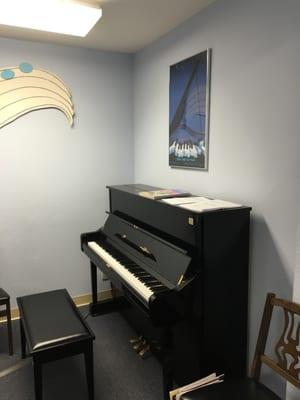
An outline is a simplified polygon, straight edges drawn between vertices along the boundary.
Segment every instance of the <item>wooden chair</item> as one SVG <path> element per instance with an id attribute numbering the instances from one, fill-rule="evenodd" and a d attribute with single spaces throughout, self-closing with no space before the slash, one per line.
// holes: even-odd
<path id="1" fill-rule="evenodd" d="M 12 327 L 11 318 L 10 301 L 10 297 L 1 287 L 0 290 L 0 306 L 5 306 L 5 310 L 0 310 L 0 317 L 5 317 L 7 320 L 7 331 L 8 335 L 9 353 L 11 355 L 13 355 L 13 348 Z"/>
<path id="2" fill-rule="evenodd" d="M 262 364 L 264 364 L 270 368 L 276 373 L 296 387 L 299 391 L 299 400 L 300 398 L 300 304 L 295 303 L 278 298 L 270 292 L 267 297 L 255 352 L 251 370 L 251 377 L 242 379 L 228 379 L 221 383 L 203 388 L 189 393 L 181 397 L 182 400 L 276 400 L 280 399 L 279 397 L 259 381 Z M 274 307 L 279 308 L 283 310 L 285 323 L 280 337 L 275 347 L 276 361 L 265 354 L 265 350 L 272 314 Z"/>

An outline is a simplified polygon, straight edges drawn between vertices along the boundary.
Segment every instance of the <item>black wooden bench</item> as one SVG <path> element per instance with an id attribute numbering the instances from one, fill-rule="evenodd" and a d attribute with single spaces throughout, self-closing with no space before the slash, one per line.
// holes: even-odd
<path id="1" fill-rule="evenodd" d="M 26 343 L 28 348 L 29 354 L 33 357 L 35 388 L 35 392 L 36 400 L 42 400 L 42 364 L 53 361 L 58 359 L 83 353 L 85 358 L 85 363 L 88 387 L 89 400 L 94 400 L 93 359 L 93 341 L 95 337 L 93 333 L 77 309 L 74 303 L 66 289 L 61 289 L 17 298 L 18 305 L 20 313 L 20 326 L 21 338 L 22 358 L 26 357 Z"/>
<path id="2" fill-rule="evenodd" d="M 7 319 L 7 330 L 8 334 L 9 354 L 13 356 L 13 347 L 12 326 L 11 319 L 10 300 L 10 296 L 1 288 L 0 287 L 0 308 L 2 307 L 1 306 L 5 306 L 5 310 L 0 310 L 0 317 L 6 317 Z"/>

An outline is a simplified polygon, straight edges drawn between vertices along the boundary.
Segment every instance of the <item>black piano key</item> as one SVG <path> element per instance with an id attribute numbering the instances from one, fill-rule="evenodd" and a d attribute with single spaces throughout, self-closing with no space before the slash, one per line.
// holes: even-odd
<path id="1" fill-rule="evenodd" d="M 129 267 L 125 266 L 126 269 L 134 276 L 141 275 L 143 272 L 143 270 L 137 269 L 132 269 Z"/>
<path id="2" fill-rule="evenodd" d="M 154 283 L 152 284 L 157 283 L 155 284 L 161 283 L 153 277 L 149 275 L 149 277 L 145 277 L 143 278 L 143 282 L 149 284 Z"/>
<path id="3" fill-rule="evenodd" d="M 152 290 L 159 290 L 161 289 L 166 290 L 167 288 L 157 280 L 153 279 L 152 280 L 148 280 L 142 281 L 144 285 Z"/>
<path id="4" fill-rule="evenodd" d="M 163 287 L 159 288 L 154 288 L 156 289 L 151 288 L 152 291 L 156 294 L 161 293 L 166 291 L 167 289 L 166 287 Z"/>
<path id="5" fill-rule="evenodd" d="M 156 279 L 152 277 L 149 278 L 145 277 L 147 278 L 143 278 L 143 283 L 147 285 L 156 285 L 160 284 L 160 282 L 156 280 Z"/>
<path id="6" fill-rule="evenodd" d="M 143 283 L 146 284 L 144 285 L 151 289 L 154 287 L 157 287 L 155 285 L 147 283 Z"/>
<path id="7" fill-rule="evenodd" d="M 142 277 L 146 277 L 150 275 L 143 273 L 145 272 L 134 272 L 133 275 L 137 277 L 141 280 L 144 278 Z"/>
<path id="8" fill-rule="evenodd" d="M 149 288 L 153 289 L 157 288 L 166 287 L 164 285 L 160 284 L 151 284 L 150 283 Z"/>
<path id="9" fill-rule="evenodd" d="M 139 274 L 141 276 L 150 277 L 149 273 L 144 270 L 140 270 L 142 271 L 133 271 L 133 273 Z"/>
<path id="10" fill-rule="evenodd" d="M 125 267 L 129 267 L 127 268 L 133 272 L 133 273 L 138 272 L 144 272 L 144 269 L 143 269 L 137 265 L 131 266 L 126 266 L 125 264 Z"/>
<path id="11" fill-rule="evenodd" d="M 159 293 L 167 290 L 167 288 L 159 281 L 137 264 L 125 255 L 108 243 L 102 244 L 101 245 L 112 257 L 129 271 L 134 276 L 138 278 L 145 286 L 150 288 L 154 293 Z"/>
<path id="12" fill-rule="evenodd" d="M 128 269 L 130 273 L 131 272 L 133 274 L 138 274 L 145 273 L 145 270 L 138 266 L 130 266 L 124 265 L 124 267 Z"/>

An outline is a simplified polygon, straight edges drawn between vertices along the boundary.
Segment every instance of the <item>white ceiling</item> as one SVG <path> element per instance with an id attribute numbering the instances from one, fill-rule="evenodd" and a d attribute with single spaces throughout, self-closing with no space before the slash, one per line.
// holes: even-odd
<path id="1" fill-rule="evenodd" d="M 101 50 L 131 53 L 138 51 L 159 38 L 216 0 L 98 0 L 103 10 L 103 17 L 85 38 L 80 38 L 19 28 L 14 28 L 2 25 L 0 25 L 0 36 L 35 41 L 65 44 L 90 48 Z"/>

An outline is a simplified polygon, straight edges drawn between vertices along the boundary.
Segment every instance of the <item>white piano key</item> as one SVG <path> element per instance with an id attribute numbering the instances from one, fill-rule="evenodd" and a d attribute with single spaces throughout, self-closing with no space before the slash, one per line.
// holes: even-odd
<path id="1" fill-rule="evenodd" d="M 95 242 L 88 242 L 88 246 L 111 268 L 131 286 L 148 302 L 150 298 L 153 293 L 153 291 L 144 284 L 136 277 L 125 267 L 114 258 L 108 252 Z"/>
<path id="2" fill-rule="evenodd" d="M 195 145 L 193 144 L 191 152 L 192 152 L 192 156 L 193 158 L 197 158 L 198 153 L 197 152 Z"/>
<path id="3" fill-rule="evenodd" d="M 169 154 L 173 154 L 175 151 L 175 140 L 169 148 Z"/>
<path id="4" fill-rule="evenodd" d="M 186 157 L 190 158 L 191 154 L 190 149 L 190 147 L 187 143 L 186 146 Z"/>

